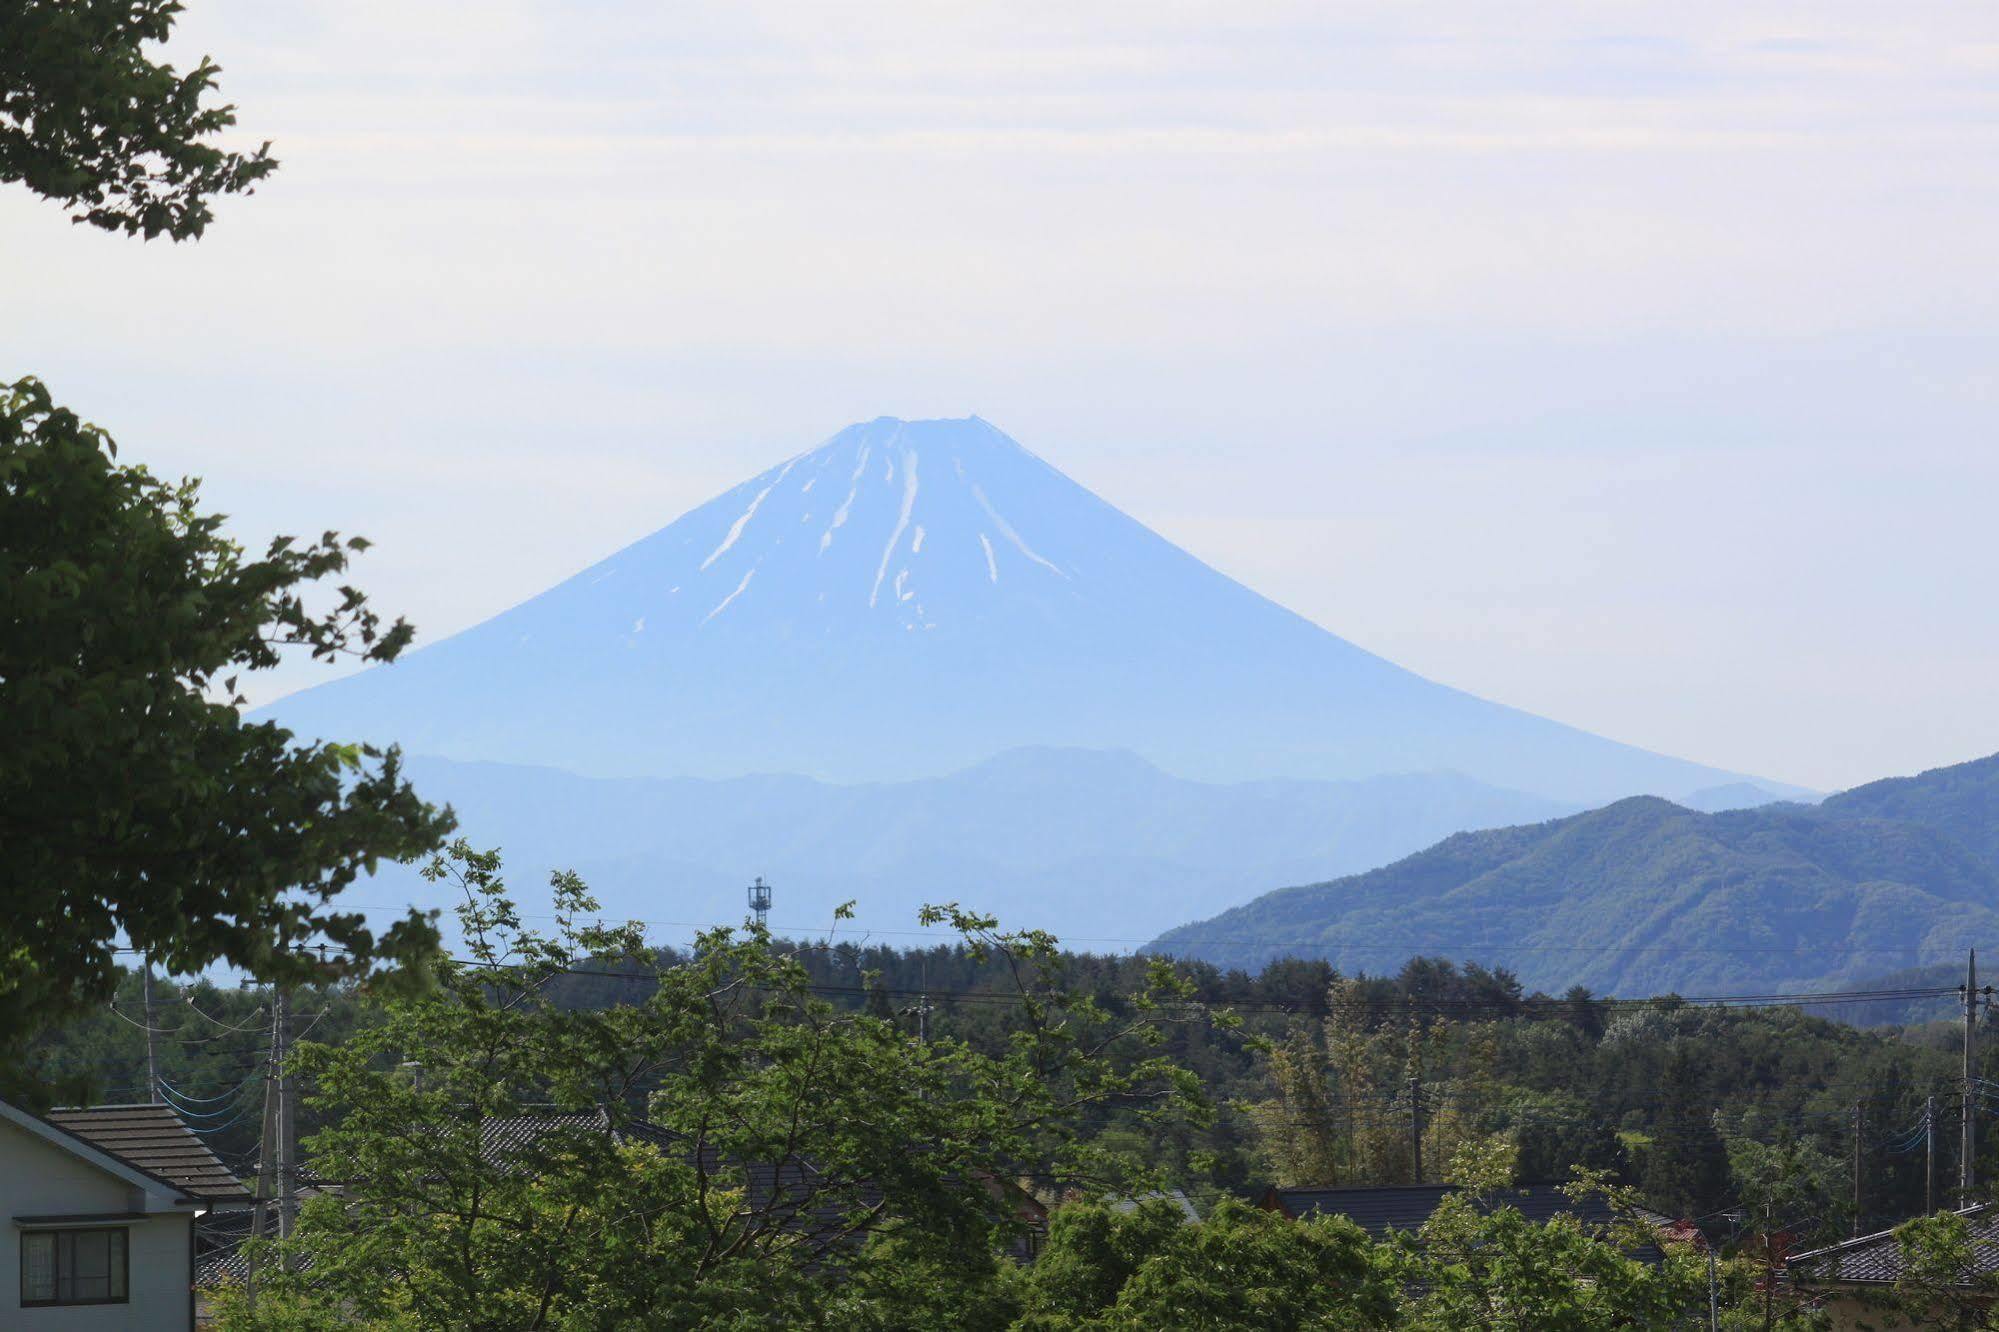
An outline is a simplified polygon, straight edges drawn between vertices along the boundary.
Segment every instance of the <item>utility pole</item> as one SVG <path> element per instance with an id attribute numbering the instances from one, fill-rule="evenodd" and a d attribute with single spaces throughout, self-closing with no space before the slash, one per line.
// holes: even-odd
<path id="1" fill-rule="evenodd" d="M 1964 1011 L 1962 1062 L 1963 1095 L 1961 1116 L 1960 1203 L 1969 1205 L 1975 1184 L 1975 1129 L 1974 1046 L 1978 999 L 1975 948 L 1968 955 L 1967 981 L 1963 989 Z"/>
<path id="2" fill-rule="evenodd" d="M 1852 1236 L 1857 1239 L 1862 1233 L 1862 1218 L 1863 1200 L 1862 1191 L 1864 1103 L 1856 1099 L 1853 1109 L 1853 1162 L 1852 1167 L 1853 1211 Z"/>
<path id="3" fill-rule="evenodd" d="M 1765 1271 L 1760 1284 L 1763 1296 L 1763 1323 L 1765 1329 L 1773 1329 L 1775 1325 L 1775 1301 L 1778 1272 L 1778 1263 L 1773 1232 L 1772 1204 L 1766 1200 L 1764 1207 L 1764 1224 L 1762 1238 L 1762 1246 Z"/>
<path id="4" fill-rule="evenodd" d="M 275 1077 L 277 1126 L 274 1156 L 278 1203 L 278 1235 L 281 1242 L 291 1239 L 295 1218 L 296 1151 L 294 1091 L 287 1069 L 290 1050 L 291 1027 L 288 988 L 279 984 L 274 993 L 273 1058 Z"/>
<path id="5" fill-rule="evenodd" d="M 1926 1098 L 1924 1114 L 1925 1135 L 1926 1139 L 1925 1215 L 1933 1215 L 1936 1209 L 1935 1200 L 1937 1147 L 1937 1100 L 1933 1095 Z"/>
<path id="6" fill-rule="evenodd" d="M 1408 1078 L 1408 1085 L 1411 1108 L 1411 1141 L 1413 1176 L 1413 1183 L 1421 1184 L 1424 1178 L 1422 1149 L 1422 1087 L 1420 1073 Z"/>
<path id="7" fill-rule="evenodd" d="M 268 1206 L 273 1194 L 274 1150 L 278 1135 L 278 1102 L 275 1058 L 278 1052 L 277 1025 L 274 1020 L 271 1036 L 271 1047 L 266 1056 L 265 1094 L 261 1122 L 257 1181 L 254 1193 L 245 1285 L 246 1311 L 254 1315 L 256 1306 L 261 1243 L 264 1238 Z"/>
<path id="8" fill-rule="evenodd" d="M 149 957 L 142 960 L 142 988 L 149 1103 L 158 1104 L 162 1102 L 157 1063 L 155 1014 L 152 990 L 152 974 Z"/>
<path id="9" fill-rule="evenodd" d="M 267 1060 L 257 1183 L 254 1195 L 245 1295 L 246 1309 L 254 1314 L 259 1272 L 259 1249 L 266 1232 L 266 1220 L 271 1202 L 277 1202 L 277 1235 L 281 1241 L 290 1239 L 295 1219 L 296 1146 L 292 1090 L 285 1066 L 289 1053 L 290 1028 L 289 993 L 285 987 L 274 984 L 269 1052 Z"/>
<path id="10" fill-rule="evenodd" d="M 1705 1241 L 1707 1265 L 1709 1304 L 1709 1324 L 1710 1332 L 1719 1332 L 1718 1274 L 1715 1247 L 1712 1241 Z"/>

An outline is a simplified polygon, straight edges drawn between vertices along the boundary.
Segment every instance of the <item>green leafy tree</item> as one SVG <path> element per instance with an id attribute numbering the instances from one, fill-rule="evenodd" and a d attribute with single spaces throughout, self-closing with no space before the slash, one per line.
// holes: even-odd
<path id="1" fill-rule="evenodd" d="M 1636 1218 L 1635 1196 L 1583 1171 L 1569 1193 L 1575 1201 L 1598 1191 L 1608 1196 L 1621 1219 L 1608 1227 L 1592 1228 L 1567 1213 L 1540 1224 L 1528 1221 L 1514 1206 L 1493 1203 L 1493 1195 L 1512 1182 L 1514 1151 L 1509 1143 L 1496 1139 L 1463 1147 L 1453 1159 L 1447 1178 L 1461 1189 L 1447 1196 L 1414 1238 L 1398 1237 L 1405 1303 L 1397 1326 L 1424 1332 L 1459 1332 L 1467 1327 L 1504 1332 L 1607 1332 L 1611 1329 L 1678 1327 L 1705 1294 L 1705 1272 L 1689 1254 L 1669 1250 L 1660 1262 L 1647 1264 L 1632 1255 L 1642 1247 L 1659 1245 L 1659 1237 Z"/>
<path id="2" fill-rule="evenodd" d="M 1567 1091 L 1535 1093 L 1516 1089 L 1506 1096 L 1494 1119 L 1494 1127 L 1505 1132 L 1518 1148 L 1518 1174 L 1521 1181 L 1540 1182 L 1565 1178 L 1574 1165 L 1606 1173 L 1615 1180 L 1624 1181 L 1628 1167 L 1624 1148 L 1605 1112 Z"/>
<path id="3" fill-rule="evenodd" d="M 1281 1042 L 1270 1042 L 1266 1048 L 1268 1074 L 1275 1096 L 1247 1106 L 1256 1131 L 1258 1145 L 1271 1176 L 1279 1185 L 1328 1186 L 1347 1177 L 1351 1154 L 1350 1136 L 1343 1123 L 1345 1108 L 1335 1103 L 1326 1068 L 1326 1054 L 1306 1024 L 1297 1024 Z"/>
<path id="4" fill-rule="evenodd" d="M 991 920 L 944 907 L 930 914 L 957 927 L 972 950 L 1003 960 L 1018 981 L 1004 1047 L 984 1054 L 953 1038 L 918 1042 L 891 1022 L 816 996 L 808 971 L 760 928 L 705 933 L 690 958 L 660 967 L 637 927 L 582 924 L 597 908 L 573 875 L 554 879 L 558 928 L 547 937 L 522 927 L 493 855 L 457 845 L 428 872 L 462 886 L 470 964 L 445 969 L 434 992 L 388 994 L 372 1022 L 338 1048 L 301 1045 L 297 1067 L 328 1127 L 307 1143 L 314 1172 L 343 1186 L 306 1207 L 295 1243 L 311 1279 L 272 1287 L 295 1305 L 342 1310 L 364 1325 L 511 1330 L 615 1327 L 892 1326 L 924 1297 L 940 1327 L 945 1305 L 996 1299 L 997 1255 L 1020 1231 L 1025 1181 L 1047 1190 L 1154 1183 L 1090 1141 L 1084 1123 L 1093 1111 L 1118 1105 L 1154 1126 L 1203 1110 L 1194 1080 L 1155 1056 L 1113 1064 L 1106 1051 L 1154 1042 L 1162 1022 L 1194 1019 L 1168 966 L 1117 1015 L 1051 983 L 1060 957 L 1048 935 L 1000 932 Z M 625 1001 L 583 1008 L 560 1003 L 556 983 L 581 969 L 626 977 Z"/>
<path id="5" fill-rule="evenodd" d="M 211 101 L 219 68 L 206 58 L 185 73 L 151 59 L 147 47 L 165 41 L 183 7 L 177 0 L 0 0 L 0 182 L 17 182 L 63 205 L 77 221 L 150 239 L 163 234 L 177 240 L 199 236 L 211 218 L 212 197 L 248 191 L 277 167 L 267 144 L 248 154 L 223 149 L 210 140 L 235 123 L 234 107 Z"/>
<path id="6" fill-rule="evenodd" d="M 824 1297 L 819 1323 L 840 1332 L 1002 1332 L 1013 1325 L 1020 1306 L 1008 1280 L 1015 1260 L 986 1248 L 968 1248 L 914 1227 L 901 1227 L 871 1236 L 857 1254 L 840 1267 L 840 1279 Z"/>
<path id="7" fill-rule="evenodd" d="M 1326 1014 L 1316 1022 L 1292 1021 L 1279 1036 L 1258 1036 L 1250 1045 L 1262 1057 L 1271 1097 L 1244 1103 L 1259 1154 L 1270 1177 L 1281 1185 L 1367 1185 L 1409 1181 L 1413 1169 L 1408 1133 L 1413 1109 L 1399 1089 L 1407 1086 L 1408 1074 L 1421 1058 L 1423 1028 L 1412 1023 L 1405 1029 L 1369 1025 L 1369 1004 L 1359 983 L 1335 978 L 1321 998 Z"/>
<path id="8" fill-rule="evenodd" d="M 1396 1294 L 1392 1277 L 1361 1230 L 1343 1218 L 1294 1221 L 1232 1201 L 1221 1203 L 1204 1221 L 1191 1225 L 1175 1205 L 1154 1201 L 1122 1213 L 1099 1203 L 1074 1204 L 1056 1212 L 1044 1254 L 1016 1282 L 1022 1313 L 1013 1326 L 1021 1332 L 1146 1332 L 1161 1328 L 1271 1332 L 1310 1329 L 1332 1332 L 1392 1327 Z"/>
<path id="9" fill-rule="evenodd" d="M 1838 1240 L 1845 1233 L 1839 1222 L 1851 1219 L 1850 1164 L 1831 1156 L 1810 1141 L 1797 1138 L 1786 1128 L 1780 1128 L 1773 1143 L 1763 1143 L 1747 1137 L 1733 1138 L 1728 1145 L 1734 1195 L 1749 1220 L 1783 1227 L 1795 1234 L 1801 1247 Z"/>
<path id="10" fill-rule="evenodd" d="M 413 914 L 377 937 L 358 915 L 331 908 L 340 891 L 382 859 L 420 855 L 439 845 L 451 820 L 423 803 L 402 778 L 397 753 L 334 743 L 299 744 L 279 725 L 244 720 L 239 675 L 275 666 L 288 647 L 323 660 L 346 654 L 368 662 L 392 661 L 411 639 L 406 623 L 383 624 L 358 590 L 344 584 L 321 594 L 327 605 L 308 605 L 321 583 L 339 578 L 365 542 L 328 533 L 313 543 L 280 538 L 256 559 L 224 533 L 222 516 L 201 510 L 196 482 L 168 483 L 117 459 L 115 444 L 28 379 L 0 389 L 0 844 L 0 901 L 0 1039 L 18 1043 L 47 1022 L 113 995 L 121 942 L 174 972 L 195 973 L 218 961 L 290 982 L 328 978 L 384 958 L 416 960 L 435 944 L 435 928 Z M 293 947 L 314 939 L 339 949 L 329 962 L 298 956 Z"/>

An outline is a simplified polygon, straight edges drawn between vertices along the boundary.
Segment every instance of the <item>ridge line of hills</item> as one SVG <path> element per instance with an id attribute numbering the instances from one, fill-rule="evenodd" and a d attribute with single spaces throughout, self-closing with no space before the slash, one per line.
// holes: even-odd
<path id="1" fill-rule="evenodd" d="M 1790 802 L 1704 814 L 1655 797 L 1631 797 L 1594 809 L 1529 824 L 1457 833 L 1412 856 L 1364 873 L 1267 892 L 1250 903 L 1164 933 L 1147 950 L 1234 967 L 1253 968 L 1282 956 L 1322 959 L 1346 971 L 1377 970 L 1408 957 L 1439 954 L 1511 969 L 1530 988 L 1558 991 L 1579 983 L 1599 993 L 1822 989 L 1961 959 L 1965 948 L 1999 940 L 1999 755 L 1839 792 L 1812 807 Z"/>
<path id="2" fill-rule="evenodd" d="M 779 925 L 822 928 L 837 904 L 855 899 L 858 929 L 908 930 L 923 903 L 956 899 L 1016 925 L 1047 928 L 1069 939 L 1134 947 L 1161 930 L 1290 879 L 1363 869 L 1397 858 L 1459 828 L 1491 826 L 1566 813 L 1576 806 L 1491 786 L 1456 773 L 1407 773 L 1343 781 L 1278 778 L 1213 784 L 1173 776 L 1136 754 L 1065 748 L 1015 749 L 941 777 L 838 785 L 792 774 L 715 778 L 590 778 L 552 769 L 412 756 L 407 771 L 426 798 L 453 804 L 469 841 L 502 847 L 513 878 L 527 883 L 555 868 L 574 868 L 613 915 L 709 924 L 741 920 L 748 878 L 761 874 L 776 886 Z M 422 901 L 426 885 L 408 868 L 386 868 L 376 881 Z"/>

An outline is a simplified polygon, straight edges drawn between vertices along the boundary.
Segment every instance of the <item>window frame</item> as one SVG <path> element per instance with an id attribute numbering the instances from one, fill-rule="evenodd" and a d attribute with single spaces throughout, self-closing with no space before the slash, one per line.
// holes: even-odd
<path id="1" fill-rule="evenodd" d="M 131 1226 L 127 1225 L 106 1226 L 24 1227 L 17 1234 L 19 1261 L 19 1308 L 87 1307 L 130 1303 L 130 1270 Z M 107 1278 L 115 1274 L 121 1294 L 87 1299 L 61 1299 L 63 1279 L 61 1236 L 120 1235 L 118 1266 L 107 1270 Z M 52 1243 L 52 1269 L 55 1298 L 30 1300 L 27 1295 L 27 1253 L 29 1237 L 48 1236 Z"/>

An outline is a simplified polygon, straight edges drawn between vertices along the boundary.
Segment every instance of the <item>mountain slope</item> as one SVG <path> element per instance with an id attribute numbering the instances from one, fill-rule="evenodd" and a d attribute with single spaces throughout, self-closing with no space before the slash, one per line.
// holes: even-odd
<path id="1" fill-rule="evenodd" d="M 1774 991 L 1814 987 L 1959 958 L 1968 945 L 1999 942 L 1999 864 L 1934 826 L 1872 815 L 1899 802 L 1933 811 L 1940 806 L 1897 786 L 1893 799 L 1831 800 L 1832 812 L 1788 804 L 1706 815 L 1653 798 L 1635 798 L 1548 823 L 1456 835 L 1425 851 L 1371 873 L 1267 894 L 1244 906 L 1166 933 L 1152 946 L 1156 951 L 1249 967 L 1282 955 L 1327 958 L 1346 970 L 1391 968 L 1409 955 L 1438 954 L 1512 967 L 1528 985 L 1554 990 L 1580 983 L 1604 993 Z M 1924 774 L 1928 792 L 1964 789 L 1962 775 Z"/>
<path id="2" fill-rule="evenodd" d="M 678 923 L 729 923 L 742 919 L 747 879 L 760 873 L 776 885 L 775 924 L 824 929 L 839 902 L 859 904 L 854 930 L 909 930 L 922 903 L 952 900 L 1001 915 L 1008 924 L 1056 929 L 1086 947 L 1121 951 L 1188 916 L 1246 899 L 1270 882 L 1363 869 L 1396 858 L 1457 828 L 1490 826 L 1562 812 L 1546 800 L 1483 786 L 1454 774 L 1390 776 L 1355 782 L 1267 781 L 1215 786 L 1172 777 L 1131 754 L 1024 749 L 959 772 L 913 782 L 835 786 L 797 777 L 592 779 L 549 770 L 416 758 L 410 774 L 427 796 L 452 803 L 471 842 L 504 847 L 513 881 L 533 885 L 554 868 L 575 868 L 612 915 Z M 391 871 L 359 899 L 428 898 L 415 873 Z"/>
<path id="3" fill-rule="evenodd" d="M 1732 775 L 1624 746 L 1429 682 L 1346 642 L 1221 575 L 1082 489 L 982 420 L 904 422 L 887 418 L 851 427 L 529 601 L 398 662 L 282 700 L 267 712 L 306 735 L 398 742 L 414 753 L 552 767 L 598 775 L 711 776 L 788 771 L 836 781 L 900 780 L 952 771 L 1013 747 L 1043 745 L 1131 751 L 1186 777 L 1218 781 L 1280 776 L 1337 779 L 1448 768 L 1489 784 L 1578 802 L 1638 792 L 1677 794 L 1728 783 Z"/>
<path id="4" fill-rule="evenodd" d="M 1822 813 L 1833 819 L 1884 819 L 1919 824 L 1948 836 L 1994 865 L 1999 867 L 1999 754 L 1961 764 L 1929 770 L 1912 777 L 1884 779 L 1829 797 L 1819 806 Z"/>

